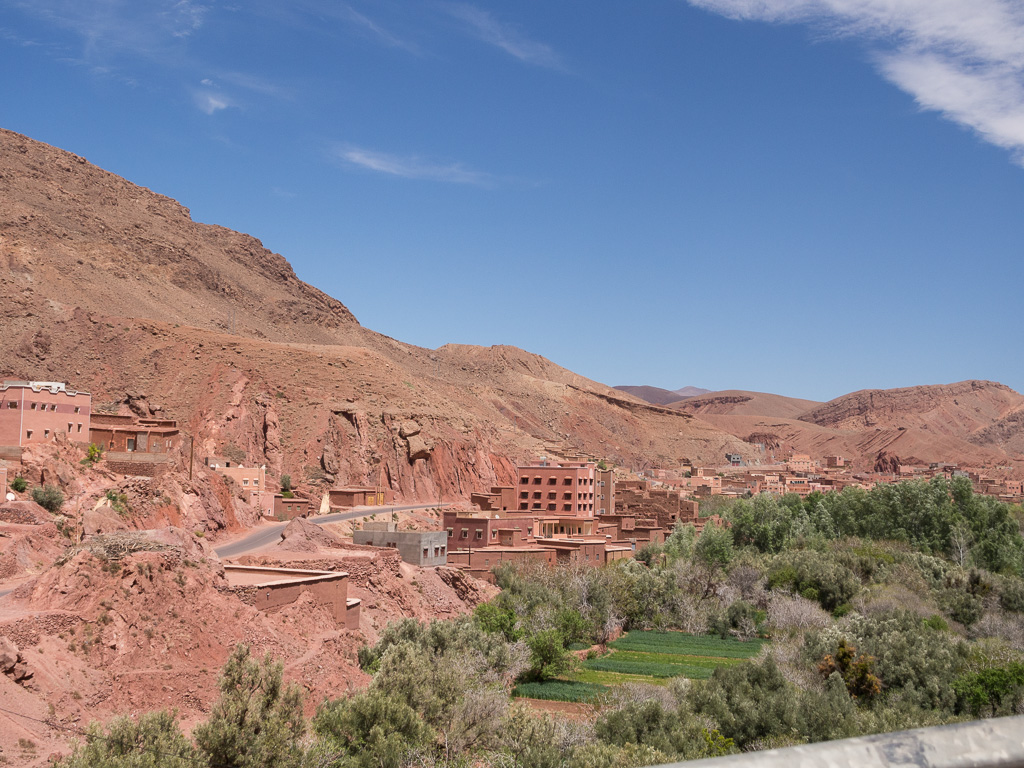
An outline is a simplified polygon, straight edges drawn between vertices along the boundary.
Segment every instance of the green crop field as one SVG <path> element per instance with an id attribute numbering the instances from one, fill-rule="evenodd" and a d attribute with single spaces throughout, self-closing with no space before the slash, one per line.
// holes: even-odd
<path id="1" fill-rule="evenodd" d="M 671 678 L 708 679 L 717 667 L 736 665 L 758 655 L 766 641 L 759 639 L 742 641 L 711 636 L 692 636 L 680 632 L 632 631 L 608 645 L 610 652 L 604 656 L 583 661 L 571 679 L 522 684 L 515 689 L 515 695 L 563 701 L 592 701 L 613 686 L 629 682 L 664 684 Z"/>
<path id="2" fill-rule="evenodd" d="M 609 687 L 602 684 L 574 681 L 551 680 L 543 682 L 537 682 L 521 683 L 514 688 L 512 693 L 513 697 L 521 697 L 570 702 L 588 702 L 596 699 L 608 692 Z"/>
<path id="3" fill-rule="evenodd" d="M 715 636 L 695 636 L 677 632 L 641 631 L 633 631 L 608 645 L 616 651 L 636 651 L 649 653 L 732 659 L 745 659 L 755 657 L 767 641 L 759 639 L 744 641 L 733 639 L 725 639 Z"/>

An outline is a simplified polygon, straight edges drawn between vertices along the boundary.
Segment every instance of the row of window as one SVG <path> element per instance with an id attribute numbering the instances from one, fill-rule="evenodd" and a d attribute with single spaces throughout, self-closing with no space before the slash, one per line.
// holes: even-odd
<path id="1" fill-rule="evenodd" d="M 579 485 L 594 485 L 594 479 L 592 478 L 579 478 Z M 543 476 L 534 476 L 532 479 L 532 485 L 542 484 Z M 520 484 L 531 484 L 531 478 L 525 475 L 520 477 Z M 573 477 L 564 477 L 562 483 L 564 485 L 571 485 L 575 482 Z M 549 477 L 547 481 L 547 485 L 557 485 L 557 478 L 553 477 Z"/>
<path id="2" fill-rule="evenodd" d="M 594 499 L 594 494 L 589 492 L 589 494 L 580 492 L 576 494 L 576 497 L 581 500 L 585 499 L 590 500 Z M 530 498 L 530 494 L 527 490 L 519 493 L 519 499 L 526 499 Z M 565 492 L 562 496 L 563 500 L 570 501 L 573 497 L 572 492 Z M 553 500 L 557 498 L 557 493 L 553 492 L 549 492 L 546 499 Z M 542 496 L 541 492 L 537 491 L 532 494 L 532 499 L 540 499 Z"/>
<path id="3" fill-rule="evenodd" d="M 57 403 L 44 403 L 30 402 L 28 410 L 49 411 L 53 412 L 57 411 Z M 18 401 L 9 401 L 7 405 L 7 409 L 18 409 Z M 73 412 L 77 414 L 81 412 L 81 406 L 75 406 Z"/>
<path id="4" fill-rule="evenodd" d="M 520 502 L 518 507 L 519 511 L 542 510 L 542 506 L 541 502 L 533 501 L 532 506 L 527 502 Z M 578 511 L 587 511 L 591 510 L 593 505 L 587 504 L 581 504 Z M 564 503 L 562 506 L 562 511 L 573 511 L 573 505 L 570 503 Z M 547 511 L 557 511 L 557 504 L 553 503 L 548 503 L 546 507 Z"/>
<path id="5" fill-rule="evenodd" d="M 77 430 L 73 430 L 74 425 L 72 423 L 68 423 L 67 428 L 67 433 L 70 434 L 74 431 L 81 434 L 83 425 L 82 423 L 77 424 Z M 34 429 L 28 429 L 26 432 L 26 439 L 31 439 L 34 433 Z M 44 429 L 43 434 L 44 438 L 49 438 L 51 434 L 51 429 Z"/>

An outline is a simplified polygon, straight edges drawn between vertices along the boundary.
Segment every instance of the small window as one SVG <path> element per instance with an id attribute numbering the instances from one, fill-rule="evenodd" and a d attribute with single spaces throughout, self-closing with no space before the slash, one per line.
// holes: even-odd
<path id="1" fill-rule="evenodd" d="M 259 484 L 259 480 L 260 479 L 257 478 L 253 479 L 252 483 L 254 486 L 258 486 Z"/>
<path id="2" fill-rule="evenodd" d="M 77 425 L 77 432 L 80 433 L 81 433 L 83 425 L 80 423 L 78 424 Z"/>
<path id="3" fill-rule="evenodd" d="M 73 423 L 68 423 L 67 428 L 67 432 L 70 433 L 73 431 Z"/>
<path id="4" fill-rule="evenodd" d="M 31 410 L 36 410 L 38 404 L 34 402 L 31 405 Z"/>
<path id="5" fill-rule="evenodd" d="M 557 479 L 554 477 L 550 477 L 547 484 L 554 485 L 557 483 Z"/>
<path id="6" fill-rule="evenodd" d="M 31 439 L 33 432 L 33 430 L 27 430 L 26 434 L 26 438 L 29 439 Z"/>
<path id="7" fill-rule="evenodd" d="M 48 429 L 44 429 L 44 438 L 47 437 L 49 437 L 50 433 L 50 430 Z"/>
<path id="8" fill-rule="evenodd" d="M 81 408 L 80 406 L 76 406 L 74 409 L 74 413 L 78 414 L 79 413 L 81 412 Z"/>
<path id="9" fill-rule="evenodd" d="M 461 537 L 464 538 L 468 538 L 468 529 L 464 528 L 463 528 L 461 533 Z"/>
<path id="10" fill-rule="evenodd" d="M 249 480 L 247 479 L 243 479 L 243 486 L 248 486 L 249 484 Z"/>
<path id="11" fill-rule="evenodd" d="M 453 528 L 449 527 L 448 529 L 447 527 L 447 534 L 449 538 L 453 538 Z"/>
<path id="12" fill-rule="evenodd" d="M 17 409 L 18 405 L 17 402 L 12 401 L 8 403 L 8 408 L 11 409 Z"/>
<path id="13" fill-rule="evenodd" d="M 496 538 L 497 533 L 497 529 L 493 529 L 491 532 L 492 539 Z"/>
<path id="14" fill-rule="evenodd" d="M 475 537 L 478 541 L 479 540 L 483 538 L 483 532 L 480 528 L 475 531 Z"/>
<path id="15" fill-rule="evenodd" d="M 542 479 L 542 478 L 538 476 L 533 478 L 533 483 L 536 484 L 540 484 Z"/>
<path id="16" fill-rule="evenodd" d="M 529 482 L 529 477 L 525 476 L 524 476 L 520 478 L 520 483 L 523 484 L 528 484 Z"/>

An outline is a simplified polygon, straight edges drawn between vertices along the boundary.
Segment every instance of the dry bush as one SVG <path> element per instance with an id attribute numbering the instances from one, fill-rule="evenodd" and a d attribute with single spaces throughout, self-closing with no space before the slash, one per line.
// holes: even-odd
<path id="1" fill-rule="evenodd" d="M 785 679 L 800 688 L 806 690 L 824 690 L 824 680 L 813 665 L 808 665 L 802 655 L 803 651 L 802 643 L 772 643 L 764 646 L 758 658 L 771 657 Z"/>
<path id="2" fill-rule="evenodd" d="M 609 703 L 613 708 L 618 709 L 633 704 L 641 704 L 651 700 L 656 700 L 666 709 L 675 708 L 678 704 L 674 695 L 666 686 L 638 683 L 625 683 L 614 687 L 609 694 Z"/>
<path id="3" fill-rule="evenodd" d="M 853 608 L 864 616 L 873 617 L 887 615 L 903 610 L 909 611 L 923 618 L 929 618 L 940 611 L 926 590 L 922 593 L 903 582 L 894 580 L 886 584 L 876 585 L 870 589 L 862 590 L 852 601 Z"/>
<path id="4" fill-rule="evenodd" d="M 769 624 L 774 632 L 785 634 L 798 634 L 810 629 L 823 628 L 829 625 L 832 617 L 815 601 L 783 591 L 776 591 L 771 593 L 767 608 Z"/>
<path id="5" fill-rule="evenodd" d="M 971 627 L 971 635 L 980 638 L 997 638 L 1005 642 L 1007 646 L 1017 651 L 1024 651 L 1024 616 L 997 610 L 991 610 L 986 612 L 978 622 Z"/>

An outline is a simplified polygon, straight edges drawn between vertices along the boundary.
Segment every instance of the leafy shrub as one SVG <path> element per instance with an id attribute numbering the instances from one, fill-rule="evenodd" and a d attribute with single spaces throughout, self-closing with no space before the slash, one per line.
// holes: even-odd
<path id="1" fill-rule="evenodd" d="M 16 476 L 9 483 L 10 487 L 16 492 L 21 493 L 25 491 L 27 487 L 27 482 L 23 476 Z"/>
<path id="2" fill-rule="evenodd" d="M 137 721 L 127 716 L 116 718 L 105 728 L 97 722 L 91 723 L 86 731 L 84 743 L 76 744 L 72 754 L 58 763 L 59 768 L 133 768 L 137 766 L 160 766 L 168 768 L 190 768 L 196 765 L 205 765 L 201 754 L 182 733 L 173 713 L 161 710 L 140 715 Z"/>
<path id="3" fill-rule="evenodd" d="M 90 466 L 94 465 L 102 459 L 103 453 L 102 447 L 94 443 L 91 443 L 86 450 L 86 454 L 81 463 Z"/>
<path id="4" fill-rule="evenodd" d="M 64 502 L 64 495 L 58 486 L 47 484 L 42 487 L 35 487 L 32 491 L 32 500 L 48 511 L 55 514 L 60 510 Z"/>
<path id="5" fill-rule="evenodd" d="M 976 673 L 958 678 L 952 685 L 957 697 L 956 707 L 958 712 L 966 712 L 975 717 L 980 716 L 986 707 L 990 708 L 989 713 L 993 717 L 1002 714 L 1011 714 L 1017 711 L 1020 702 L 1024 700 L 1024 664 L 1014 662 L 1005 666 L 986 669 Z"/>

